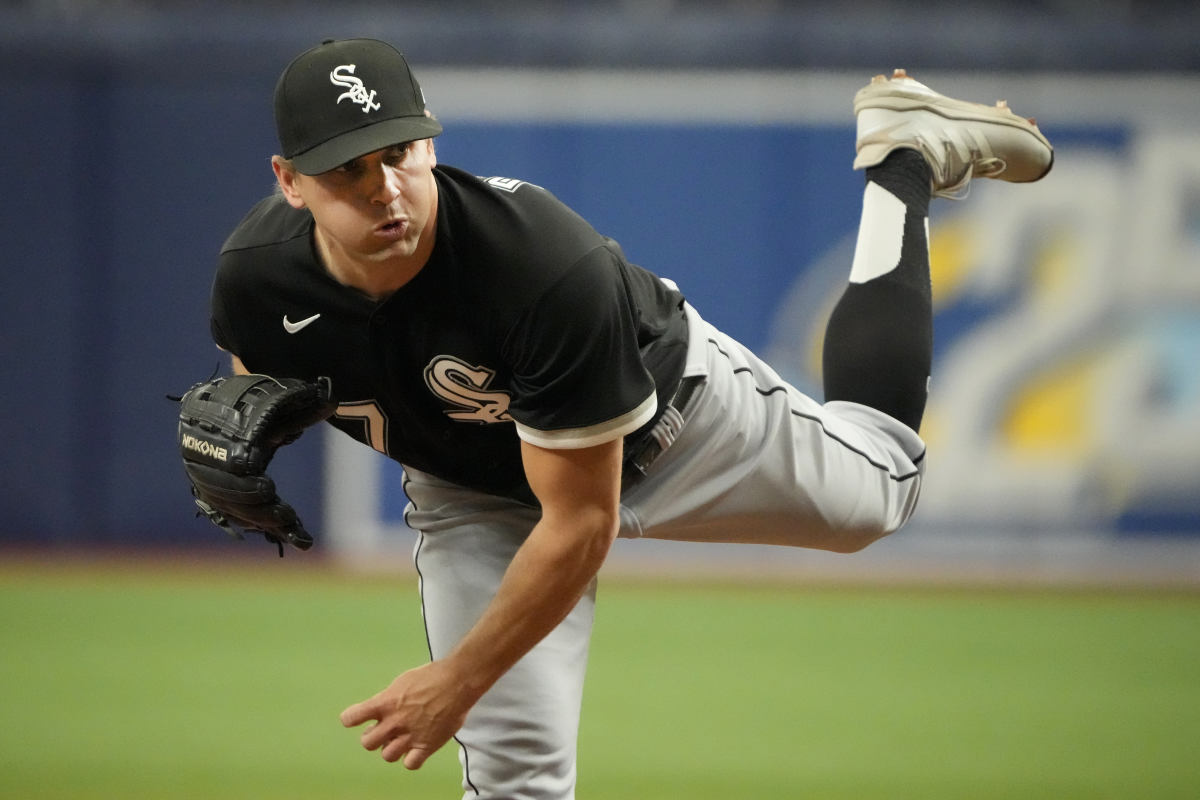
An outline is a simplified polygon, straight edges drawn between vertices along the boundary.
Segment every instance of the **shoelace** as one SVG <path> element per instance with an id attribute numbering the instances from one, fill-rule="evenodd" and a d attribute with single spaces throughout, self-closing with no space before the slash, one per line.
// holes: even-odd
<path id="1" fill-rule="evenodd" d="M 970 185 L 973 177 L 990 178 L 1000 174 L 1008 167 L 1003 159 L 994 156 L 979 158 L 981 154 L 971 149 L 969 152 L 970 158 L 965 159 L 966 167 L 961 178 L 953 184 L 942 189 L 933 191 L 934 196 L 952 200 L 962 200 L 967 198 L 970 192 Z M 949 142 L 945 142 L 946 154 L 942 157 L 948 161 L 953 154 L 953 145 Z"/>

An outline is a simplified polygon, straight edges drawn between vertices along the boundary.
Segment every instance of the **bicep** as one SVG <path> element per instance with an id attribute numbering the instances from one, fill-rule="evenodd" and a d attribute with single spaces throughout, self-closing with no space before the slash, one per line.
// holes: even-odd
<path id="1" fill-rule="evenodd" d="M 550 449 L 522 441 L 521 452 L 527 479 L 542 508 L 543 520 L 555 524 L 575 525 L 586 520 L 614 531 L 619 516 L 620 484 L 623 439 L 619 437 L 595 446 L 575 449 Z"/>

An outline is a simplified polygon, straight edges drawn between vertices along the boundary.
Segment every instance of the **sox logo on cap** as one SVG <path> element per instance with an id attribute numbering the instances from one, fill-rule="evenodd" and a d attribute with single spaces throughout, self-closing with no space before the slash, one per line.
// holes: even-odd
<path id="1" fill-rule="evenodd" d="M 381 108 L 380 104 L 374 101 L 377 92 L 373 90 L 367 90 L 362 80 L 353 75 L 356 68 L 355 64 L 337 66 L 330 74 L 330 81 L 334 84 L 349 89 L 337 97 L 336 103 L 340 104 L 341 100 L 348 99 L 355 103 L 361 104 L 364 113 Z"/>

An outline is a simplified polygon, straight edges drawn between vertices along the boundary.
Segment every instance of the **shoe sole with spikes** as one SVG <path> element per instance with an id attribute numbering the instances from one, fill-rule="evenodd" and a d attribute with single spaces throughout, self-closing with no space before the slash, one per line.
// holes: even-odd
<path id="1" fill-rule="evenodd" d="M 904 70 L 898 68 L 890 78 L 880 74 L 855 95 L 854 106 L 857 122 L 855 170 L 881 163 L 892 150 L 908 147 L 922 151 L 932 170 L 931 192 L 936 196 L 958 198 L 965 196 L 972 177 L 991 178 L 1020 183 L 1037 181 L 1046 175 L 1053 165 L 1053 148 L 1034 121 L 1014 114 L 1003 100 L 992 106 L 947 98 L 908 76 Z"/>

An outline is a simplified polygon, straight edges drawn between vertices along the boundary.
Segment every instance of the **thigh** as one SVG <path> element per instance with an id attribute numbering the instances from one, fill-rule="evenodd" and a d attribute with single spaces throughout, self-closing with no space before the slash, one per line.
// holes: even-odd
<path id="1" fill-rule="evenodd" d="M 594 608 L 595 582 L 569 616 L 495 684 L 472 710 L 458 736 L 466 797 L 560 800 L 574 796 L 579 715 Z M 414 557 L 420 580 L 422 608 L 431 655 L 435 659 L 445 655 L 474 624 L 492 599 L 512 558 L 540 516 L 534 508 L 434 481 L 412 480 L 412 471 L 407 489 L 411 500 L 408 521 L 419 532 Z"/>
<path id="2" fill-rule="evenodd" d="M 779 544 L 839 551 L 853 551 L 900 527 L 911 515 L 919 493 L 925 446 L 915 432 L 879 411 L 851 403 L 820 404 L 788 384 L 771 367 L 733 339 L 706 325 L 708 379 L 684 428 L 673 445 L 651 466 L 647 478 L 624 497 L 626 535 L 685 540 Z"/>

